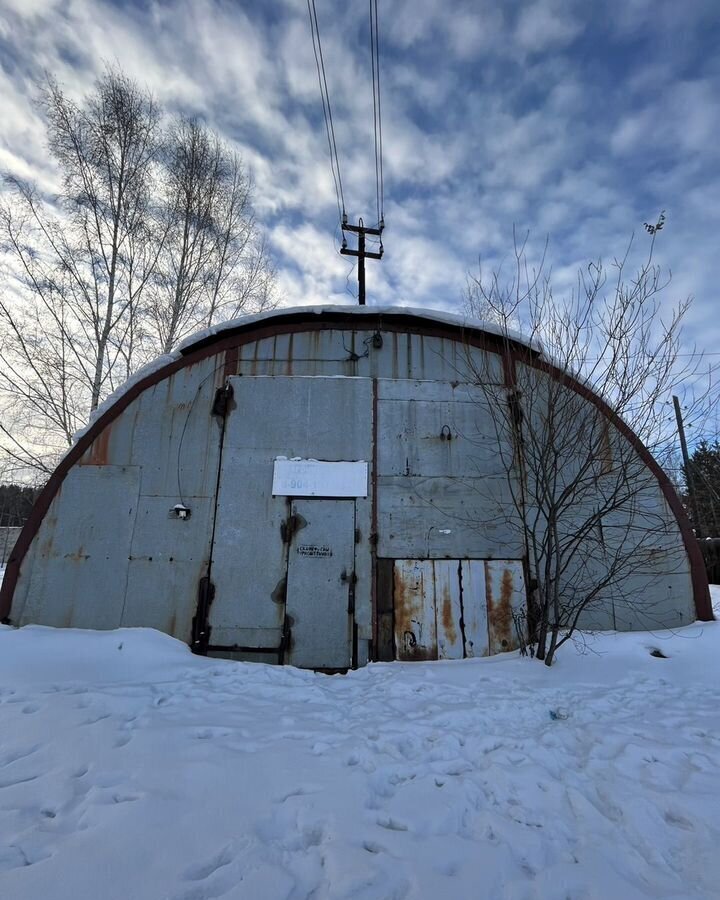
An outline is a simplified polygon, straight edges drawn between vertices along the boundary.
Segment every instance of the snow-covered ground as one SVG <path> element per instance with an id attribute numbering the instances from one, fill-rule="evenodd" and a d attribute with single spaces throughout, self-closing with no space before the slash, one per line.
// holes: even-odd
<path id="1" fill-rule="evenodd" d="M 717 898 L 720 894 L 720 625 L 709 623 L 669 633 L 591 637 L 584 654 L 568 645 L 552 670 L 514 654 L 491 659 L 423 664 L 377 664 L 345 676 L 328 677 L 302 671 L 195 658 L 182 644 L 151 630 L 124 630 L 110 633 L 0 628 L 0 898 L 14 900 L 205 900 L 211 898 L 400 900 L 404 898 L 505 898 L 551 900 L 658 898 Z M 650 656 L 658 647 L 668 658 Z"/>

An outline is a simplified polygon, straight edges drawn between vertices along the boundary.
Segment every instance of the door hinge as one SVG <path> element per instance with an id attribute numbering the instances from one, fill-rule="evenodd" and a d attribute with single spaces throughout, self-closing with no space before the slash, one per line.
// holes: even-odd
<path id="1" fill-rule="evenodd" d="M 229 404 L 233 397 L 234 391 L 231 383 L 227 382 L 223 387 L 217 389 L 215 395 L 212 410 L 212 415 L 225 419 L 227 413 Z"/>
<path id="2" fill-rule="evenodd" d="M 280 529 L 282 543 L 290 543 L 295 533 L 307 525 L 307 521 L 303 516 L 296 514 L 291 514 L 285 521 L 281 522 Z"/>
<path id="3" fill-rule="evenodd" d="M 281 539 L 283 543 L 290 543 L 298 527 L 297 518 L 295 515 L 290 515 L 286 520 L 282 521 L 280 527 Z"/>

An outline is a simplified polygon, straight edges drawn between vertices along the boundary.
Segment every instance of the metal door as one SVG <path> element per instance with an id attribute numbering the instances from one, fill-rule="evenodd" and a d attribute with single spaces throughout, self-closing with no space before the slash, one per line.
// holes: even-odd
<path id="1" fill-rule="evenodd" d="M 395 642 L 397 658 L 404 661 L 463 658 L 462 609 L 458 560 L 396 560 L 394 566 L 394 604 Z"/>
<path id="2" fill-rule="evenodd" d="M 480 657 L 516 649 L 519 645 L 518 630 L 525 629 L 524 612 L 526 604 L 522 562 L 517 560 L 405 560 L 395 560 L 393 570 L 394 633 L 396 657 L 404 661 Z"/>
<path id="3" fill-rule="evenodd" d="M 310 668 L 343 668 L 351 666 L 354 601 L 355 503 L 350 500 L 297 499 L 292 502 L 293 536 L 288 558 L 286 615 L 290 633 L 290 644 L 286 659 L 292 665 Z"/>

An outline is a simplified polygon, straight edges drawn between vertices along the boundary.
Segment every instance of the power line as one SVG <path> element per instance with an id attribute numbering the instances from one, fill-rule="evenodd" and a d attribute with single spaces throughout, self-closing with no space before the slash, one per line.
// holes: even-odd
<path id="1" fill-rule="evenodd" d="M 320 90 L 330 156 L 331 168 L 335 188 L 339 217 L 342 222 L 346 217 L 344 198 L 332 114 L 317 17 L 315 0 L 307 0 L 308 11 L 310 20 L 312 39 Z"/>
<path id="2" fill-rule="evenodd" d="M 370 22 L 370 43 L 372 78 L 374 131 L 375 172 L 376 176 L 376 203 L 378 222 L 378 226 L 384 225 L 384 187 L 381 108 L 380 89 L 379 42 L 379 34 L 377 0 L 369 0 Z"/>

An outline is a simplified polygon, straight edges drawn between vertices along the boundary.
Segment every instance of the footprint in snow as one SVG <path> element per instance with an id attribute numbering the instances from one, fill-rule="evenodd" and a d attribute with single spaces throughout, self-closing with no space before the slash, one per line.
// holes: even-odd
<path id="1" fill-rule="evenodd" d="M 688 831 L 694 831 L 695 827 L 693 823 L 683 816 L 671 810 L 667 810 L 664 814 L 664 818 L 667 824 Z"/>
<path id="2" fill-rule="evenodd" d="M 7 776 L 3 778 L 0 778 L 0 789 L 12 787 L 22 784 L 28 783 L 36 780 L 41 776 L 36 774 L 37 775 L 15 776 Z"/>
<path id="3" fill-rule="evenodd" d="M 32 714 L 40 710 L 39 704 L 34 703 L 30 703 L 23 707 L 21 711 L 24 714 Z"/>
<path id="4" fill-rule="evenodd" d="M 91 718 L 84 721 L 80 724 L 85 726 L 97 724 L 99 722 L 107 719 L 111 717 L 111 713 L 105 713 L 103 714 L 99 714 Z"/>
<path id="5" fill-rule="evenodd" d="M 183 877 L 189 881 L 204 881 L 220 869 L 228 865 L 233 862 L 235 855 L 231 845 L 227 845 L 207 861 L 202 863 L 191 866 L 186 870 Z"/>
<path id="6" fill-rule="evenodd" d="M 399 832 L 405 832 L 409 831 L 409 826 L 405 823 L 390 816 L 379 816 L 376 823 L 381 827 L 387 830 Z"/>
<path id="7" fill-rule="evenodd" d="M 27 867 L 48 858 L 52 855 L 50 852 L 36 848 L 23 848 L 18 845 L 14 844 L 0 847 L 0 871 L 6 871 L 17 868 Z"/>
<path id="8" fill-rule="evenodd" d="M 3 768 L 12 764 L 31 755 L 39 750 L 42 745 L 40 744 L 35 744 L 28 747 L 11 751 L 1 756 L 0 757 L 0 768 Z"/>
<path id="9" fill-rule="evenodd" d="M 113 793 L 109 801 L 113 804 L 120 804 L 137 801 L 141 799 L 143 795 L 138 793 Z"/>
<path id="10" fill-rule="evenodd" d="M 310 786 L 299 786 L 275 799 L 274 802 L 280 804 L 284 803 L 293 798 L 307 796 L 319 793 L 322 789 L 316 785 Z"/>
<path id="11" fill-rule="evenodd" d="M 374 841 L 370 840 L 364 840 L 362 845 L 364 849 L 368 852 L 372 854 L 378 854 L 387 852 L 386 848 L 380 844 Z"/>
<path id="12" fill-rule="evenodd" d="M 196 730 L 194 735 L 197 740 L 208 740 L 214 738 L 224 738 L 232 735 L 232 731 L 223 728 L 213 727 L 204 727 Z"/>

